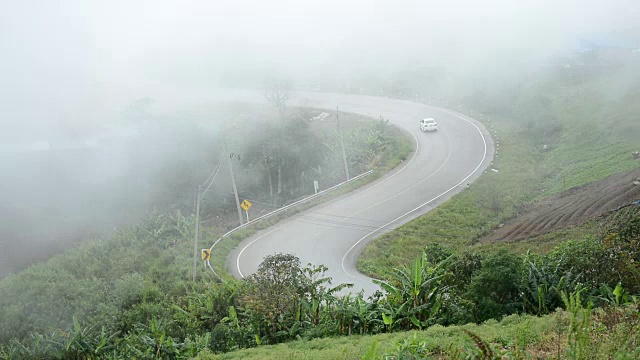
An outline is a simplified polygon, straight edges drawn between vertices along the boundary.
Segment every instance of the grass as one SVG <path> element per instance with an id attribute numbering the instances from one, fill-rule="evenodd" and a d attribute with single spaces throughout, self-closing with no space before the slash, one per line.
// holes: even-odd
<path id="1" fill-rule="evenodd" d="M 488 201 L 486 194 L 503 199 L 503 209 L 500 213 L 501 217 L 509 216 L 514 210 L 514 205 L 536 195 L 537 186 L 534 177 L 535 157 L 528 154 L 535 152 L 533 145 L 524 144 L 514 135 L 515 131 L 508 123 L 494 121 L 492 127 L 497 130 L 501 140 L 499 156 L 494 161 L 493 167 L 499 169 L 499 173 L 487 172 L 468 188 L 428 213 L 372 241 L 365 249 L 357 262 L 358 269 L 369 276 L 382 277 L 386 271 L 404 264 L 429 243 L 438 243 L 451 249 L 460 250 L 474 244 L 476 240 L 486 234 L 502 221 L 485 205 Z"/>
<path id="2" fill-rule="evenodd" d="M 182 217 L 178 214 L 163 214 L 152 212 L 137 225 L 123 227 L 109 239 L 90 240 L 16 274 L 0 279 L 0 339 L 21 338 L 27 337 L 30 332 L 51 333 L 50 329 L 64 329 L 70 326 L 73 315 L 113 325 L 121 315 L 119 307 L 133 298 L 180 298 L 191 291 L 191 287 L 210 283 L 211 276 L 200 276 L 196 284 L 191 284 L 195 216 Z M 376 169 L 378 176 L 395 167 L 411 150 L 411 142 L 399 131 L 390 127 L 393 140 L 387 151 L 383 153 Z M 214 266 L 224 274 L 224 261 L 227 253 L 244 238 L 255 232 L 255 228 L 239 232 L 229 239 L 221 242 L 213 251 Z M 209 246 L 221 235 L 219 229 L 212 227 L 201 227 L 200 248 Z M 353 183 L 305 206 L 312 206 L 317 203 L 348 192 L 372 179 L 376 175 Z M 265 227 L 280 220 L 274 217 L 261 225 Z M 205 270 L 202 261 L 198 261 L 198 271 L 201 275 Z"/>
<path id="3" fill-rule="evenodd" d="M 178 288 L 174 285 L 191 277 L 190 263 L 193 246 L 192 237 L 179 237 L 169 243 L 165 242 L 161 236 L 155 239 L 145 237 L 138 227 L 128 227 L 119 231 L 110 240 L 95 240 L 86 242 L 51 258 L 45 262 L 35 264 L 20 273 L 6 277 L 0 281 L 0 339 L 5 339 L 12 335 L 18 337 L 26 336 L 26 332 L 36 329 L 46 332 L 55 327 L 62 329 L 69 325 L 73 316 L 99 316 L 103 313 L 113 316 L 110 309 L 128 297 L 127 293 L 137 293 L 145 289 L 157 289 L 169 295 Z M 193 217 L 181 220 L 193 225 Z"/>
<path id="4" fill-rule="evenodd" d="M 596 222 L 590 221 L 579 226 L 569 227 L 546 234 L 519 241 L 509 242 L 490 242 L 478 244 L 475 248 L 480 251 L 492 251 L 503 248 L 517 254 L 524 254 L 530 251 L 537 253 L 547 253 L 552 250 L 557 245 L 561 242 L 569 240 L 596 240 L 598 230 Z"/>
<path id="5" fill-rule="evenodd" d="M 524 124 L 516 118 L 496 117 L 490 122 L 485 121 L 486 127 L 496 130 L 500 141 L 499 155 L 495 158 L 493 167 L 499 169 L 499 173 L 486 172 L 471 187 L 456 195 L 429 213 L 383 235 L 369 243 L 357 261 L 357 266 L 360 271 L 372 277 L 381 277 L 390 270 L 407 263 L 428 244 L 435 243 L 456 250 L 478 245 L 484 251 L 496 245 L 478 244 L 478 240 L 489 233 L 501 223 L 512 217 L 526 204 L 580 185 L 603 179 L 613 174 L 639 168 L 640 162 L 632 159 L 631 152 L 637 150 L 637 142 L 631 141 L 628 132 L 634 132 L 640 137 L 640 129 L 632 126 L 637 120 L 632 109 L 640 108 L 637 102 L 617 103 L 613 106 L 593 97 L 582 99 L 584 106 L 566 106 L 558 99 L 554 105 L 555 116 L 564 129 L 557 142 L 547 151 L 542 150 L 543 140 L 534 141 Z M 515 243 L 505 243 L 498 246 L 520 253 L 528 251 L 543 252 L 567 238 L 588 237 L 592 235 L 588 226 L 564 230 L 556 233 Z M 563 88 L 550 98 L 566 99 L 571 89 Z M 493 203 L 500 208 L 497 215 L 491 208 Z"/>
<path id="6" fill-rule="evenodd" d="M 513 346 L 518 343 L 522 346 L 541 341 L 557 326 L 556 318 L 512 315 L 499 322 L 491 321 L 481 325 L 472 324 L 461 326 L 453 326 L 445 327 L 437 325 L 422 331 L 415 331 L 391 333 L 369 336 L 357 336 L 315 339 L 306 341 L 298 341 L 270 346 L 261 347 L 216 355 L 200 355 L 198 359 L 222 360 L 243 359 L 342 359 L 362 359 L 366 354 L 373 359 L 383 359 L 385 354 L 392 354 L 394 350 L 394 344 L 399 343 L 407 339 L 420 341 L 430 354 L 441 354 L 447 352 L 451 348 L 456 349 L 471 345 L 470 338 L 461 330 L 465 329 L 479 335 L 486 341 L 503 346 Z"/>
<path id="7" fill-rule="evenodd" d="M 491 352 L 499 358 L 543 358 L 568 359 L 575 358 L 576 345 L 571 341 L 577 334 L 588 340 L 583 349 L 593 358 L 609 357 L 614 355 L 618 358 L 634 358 L 640 350 L 635 342 L 639 341 L 637 307 L 633 306 L 628 308 L 615 308 L 591 310 L 589 314 L 589 327 L 572 331 L 572 313 L 560 310 L 547 316 L 513 315 L 506 317 L 500 321 L 490 320 L 480 325 L 472 324 L 444 327 L 436 325 L 422 331 L 416 331 L 389 333 L 371 336 L 357 336 L 303 340 L 269 346 L 265 346 L 222 354 L 201 353 L 197 358 L 203 360 L 262 359 L 302 359 L 313 360 L 336 359 L 393 359 L 442 358 L 449 359 L 482 358 L 480 347 L 486 346 L 486 351 Z M 585 309 L 581 307 L 575 310 L 578 317 L 585 313 Z M 473 340 L 472 336 L 477 337 L 482 343 Z M 409 357 L 416 354 L 420 357 Z"/>

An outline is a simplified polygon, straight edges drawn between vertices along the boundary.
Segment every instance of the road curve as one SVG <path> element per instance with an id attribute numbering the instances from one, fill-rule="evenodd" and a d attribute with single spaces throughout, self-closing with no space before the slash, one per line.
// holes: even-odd
<path id="1" fill-rule="evenodd" d="M 313 107 L 333 109 L 337 106 L 343 111 L 389 119 L 392 124 L 406 131 L 415 143 L 416 151 L 394 170 L 360 189 L 305 211 L 259 232 L 241 243 L 227 258 L 227 270 L 237 277 L 245 277 L 256 271 L 259 264 L 265 256 L 278 252 L 294 254 L 300 258 L 302 263 L 324 264 L 329 268 L 328 275 L 333 278 L 333 283 L 354 283 L 353 293 L 363 290 L 367 296 L 379 289 L 371 280 L 356 270 L 355 261 L 367 243 L 383 233 L 395 228 L 427 212 L 466 187 L 467 183 L 477 178 L 492 160 L 494 152 L 491 136 L 477 121 L 452 111 L 407 101 L 356 95 L 313 93 L 301 93 L 289 103 Z M 436 133 L 421 133 L 418 121 L 426 117 L 433 117 L 438 121 L 439 129 Z"/>

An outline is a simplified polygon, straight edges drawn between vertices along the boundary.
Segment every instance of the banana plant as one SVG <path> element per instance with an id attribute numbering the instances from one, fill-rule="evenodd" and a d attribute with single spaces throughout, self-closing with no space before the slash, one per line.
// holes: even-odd
<path id="1" fill-rule="evenodd" d="M 563 274 L 561 269 L 564 258 L 553 260 L 543 257 L 539 257 L 529 253 L 525 256 L 524 263 L 525 267 L 524 276 L 522 287 L 524 308 L 528 311 L 538 315 L 547 314 L 554 309 L 562 305 L 561 292 L 572 291 L 576 288 L 576 278 L 570 271 Z"/>
<path id="2" fill-rule="evenodd" d="M 98 334 L 95 330 L 97 323 L 90 326 L 82 326 L 75 315 L 73 318 L 73 326 L 69 332 L 64 332 L 55 338 L 42 340 L 52 345 L 57 352 L 60 358 L 91 358 L 97 356 L 103 355 L 115 348 L 115 339 L 119 332 L 109 334 L 103 326 Z"/>
<path id="3" fill-rule="evenodd" d="M 427 309 L 427 306 L 422 306 L 414 308 L 410 314 L 409 319 L 414 326 L 415 326 L 420 330 L 433 324 L 435 318 L 442 305 L 442 299 L 438 296 L 434 304 L 430 304 L 429 314 L 427 318 L 423 320 L 420 319 L 415 315 L 420 313 L 423 309 Z"/>
<path id="4" fill-rule="evenodd" d="M 353 284 L 340 284 L 336 286 L 332 286 L 332 278 L 323 276 L 329 268 L 323 265 L 314 266 L 309 263 L 302 271 L 306 279 L 300 289 L 300 302 L 298 320 L 301 321 L 303 317 L 309 321 L 314 326 L 319 325 L 323 317 L 328 317 L 330 308 L 338 301 L 337 294 L 344 289 L 353 287 Z"/>
<path id="5" fill-rule="evenodd" d="M 623 287 L 621 283 L 618 283 L 616 287 L 612 289 L 605 284 L 601 285 L 600 290 L 600 295 L 593 298 L 600 303 L 604 303 L 613 306 L 618 307 L 630 304 L 638 304 L 638 297 L 630 295 L 627 290 Z"/>
<path id="6" fill-rule="evenodd" d="M 393 315 L 382 312 L 382 319 L 384 324 L 387 328 L 387 330 L 388 332 L 392 332 L 393 319 Z"/>
<path id="7" fill-rule="evenodd" d="M 183 344 L 175 341 L 172 337 L 167 334 L 167 326 L 172 322 L 167 322 L 162 319 L 157 320 L 158 319 L 153 318 L 148 326 L 140 324 L 137 330 L 142 334 L 141 339 L 147 348 L 148 353 L 158 358 L 174 358 L 178 355 Z"/>
<path id="8" fill-rule="evenodd" d="M 393 332 L 393 330 L 399 328 L 402 323 L 404 322 L 405 318 L 407 303 L 402 304 L 399 306 L 395 306 L 387 302 L 383 306 L 382 312 L 381 313 L 382 321 L 386 328 L 388 332 Z"/>
<path id="9" fill-rule="evenodd" d="M 336 306 L 336 310 L 338 314 L 338 330 L 339 334 L 344 335 L 344 334 L 351 335 L 353 325 L 353 321 L 355 314 L 354 308 L 352 305 L 353 302 L 351 294 L 346 294 Z"/>
<path id="10" fill-rule="evenodd" d="M 234 306 L 229 306 L 229 314 L 228 316 L 221 319 L 221 323 L 225 323 L 228 322 L 233 323 L 234 327 L 239 328 L 239 321 L 237 313 Z"/>
<path id="11" fill-rule="evenodd" d="M 383 324 L 383 322 L 380 318 L 380 313 L 377 308 L 377 304 L 365 301 L 361 292 L 355 299 L 354 307 L 356 314 L 356 325 L 358 326 L 360 335 L 368 334 L 376 326 Z"/>
<path id="12" fill-rule="evenodd" d="M 394 311 L 395 315 L 387 312 L 387 316 L 393 315 L 394 323 L 404 319 L 407 325 L 411 324 L 420 329 L 433 323 L 442 304 L 442 296 L 452 288 L 444 284 L 444 280 L 449 274 L 446 268 L 453 257 L 449 257 L 434 266 L 430 265 L 425 252 L 412 260 L 411 267 L 397 268 L 390 274 L 390 281 L 373 280 L 387 293 L 386 300 L 391 308 L 403 309 L 403 312 Z"/>

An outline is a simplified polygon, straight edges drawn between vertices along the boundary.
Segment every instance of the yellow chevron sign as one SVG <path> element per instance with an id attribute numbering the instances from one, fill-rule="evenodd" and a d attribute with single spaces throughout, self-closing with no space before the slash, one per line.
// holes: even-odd
<path id="1" fill-rule="evenodd" d="M 240 205 L 240 206 L 243 210 L 248 211 L 248 210 L 252 205 L 253 204 L 249 201 L 245 199 Z"/>

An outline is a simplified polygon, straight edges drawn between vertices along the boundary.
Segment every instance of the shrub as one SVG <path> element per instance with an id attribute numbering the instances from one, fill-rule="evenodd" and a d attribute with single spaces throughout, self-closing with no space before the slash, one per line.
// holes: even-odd
<path id="1" fill-rule="evenodd" d="M 474 313 L 475 321 L 480 322 L 493 318 L 500 318 L 504 315 L 515 313 L 522 308 L 520 292 L 520 276 L 522 269 L 522 261 L 520 257 L 504 250 L 498 252 L 487 257 L 479 271 L 472 279 L 466 296 L 474 303 Z"/>

